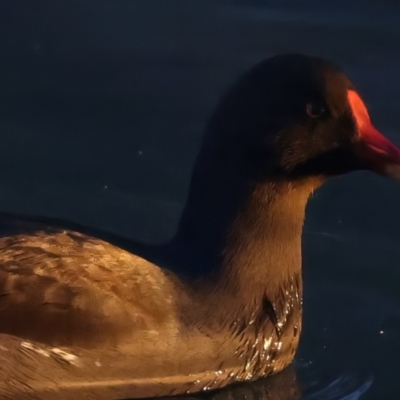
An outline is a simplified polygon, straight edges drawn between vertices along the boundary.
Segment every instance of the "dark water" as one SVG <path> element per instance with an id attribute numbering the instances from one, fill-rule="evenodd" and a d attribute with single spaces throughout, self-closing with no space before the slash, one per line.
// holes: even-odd
<path id="1" fill-rule="evenodd" d="M 267 56 L 290 51 L 313 53 L 334 59 L 350 75 L 365 98 L 376 126 L 388 137 L 400 144 L 398 100 L 400 92 L 400 6 L 394 1 L 383 1 L 219 0 L 84 0 L 54 1 L 2 0 L 0 7 L 0 210 L 51 216 L 72 220 L 146 242 L 166 242 L 173 234 L 184 203 L 191 170 L 206 120 L 223 90 L 244 70 Z M 329 182 L 316 193 L 309 206 L 304 238 L 305 315 L 303 336 L 295 367 L 301 394 L 293 390 L 292 378 L 279 377 L 257 385 L 219 394 L 219 398 L 318 399 L 400 399 L 399 361 L 400 357 L 400 184 L 365 173 L 358 173 Z"/>

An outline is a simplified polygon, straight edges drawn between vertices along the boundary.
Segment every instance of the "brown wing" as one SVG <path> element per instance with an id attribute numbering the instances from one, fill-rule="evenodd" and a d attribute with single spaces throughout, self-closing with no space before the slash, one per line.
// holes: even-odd
<path id="1" fill-rule="evenodd" d="M 162 270 L 143 259 L 98 239 L 79 233 L 43 227 L 39 223 L 39 229 L 30 229 L 30 234 L 18 233 L 0 239 L 0 398 L 35 399 L 118 398 L 155 396 L 184 392 L 192 387 L 196 390 L 200 382 L 195 375 L 187 374 L 187 364 L 181 366 L 175 359 L 192 358 L 180 338 L 174 285 Z M 205 386 L 211 380 L 208 372 L 199 374 Z M 196 352 L 202 352 L 201 342 L 196 341 Z M 197 369 L 197 360 L 193 357 L 192 370 Z"/>
<path id="2" fill-rule="evenodd" d="M 0 332 L 52 345 L 76 345 L 87 347 L 120 343 L 127 336 L 139 331 L 153 330 L 169 324 L 175 316 L 174 303 L 170 283 L 160 269 L 147 261 L 100 240 L 79 233 L 68 231 L 49 232 L 44 230 L 0 238 Z"/>

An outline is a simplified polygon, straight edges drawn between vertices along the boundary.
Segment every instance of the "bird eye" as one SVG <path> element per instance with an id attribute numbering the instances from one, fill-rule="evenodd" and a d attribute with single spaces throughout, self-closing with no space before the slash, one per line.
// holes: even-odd
<path id="1" fill-rule="evenodd" d="M 317 118 L 321 116 L 325 112 L 325 108 L 322 104 L 314 103 L 308 103 L 306 107 L 306 110 L 309 117 L 313 118 Z"/>

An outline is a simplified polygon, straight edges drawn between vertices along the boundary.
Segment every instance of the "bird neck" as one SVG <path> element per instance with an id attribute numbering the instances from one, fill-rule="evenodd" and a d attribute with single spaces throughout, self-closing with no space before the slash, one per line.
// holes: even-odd
<path id="1" fill-rule="evenodd" d="M 220 262 L 216 269 L 215 275 L 219 288 L 230 291 L 237 297 L 243 295 L 246 299 L 265 294 L 270 298 L 280 295 L 281 289 L 289 283 L 293 278 L 301 275 L 301 238 L 306 206 L 311 190 L 308 186 L 297 186 L 290 183 L 266 183 L 256 185 L 243 207 L 228 228 L 228 234 L 220 258 Z"/>
<path id="2" fill-rule="evenodd" d="M 211 264 L 212 270 L 207 279 L 208 285 L 216 293 L 232 294 L 234 298 L 243 303 L 251 304 L 255 301 L 261 301 L 265 296 L 273 302 L 282 297 L 282 290 L 296 280 L 301 290 L 301 235 L 307 201 L 311 193 L 321 182 L 309 179 L 302 181 L 267 180 L 263 182 L 256 182 L 248 177 L 240 179 L 241 175 L 231 174 L 235 179 L 220 181 L 214 176 L 209 179 L 194 179 L 190 188 L 188 202 L 183 214 L 177 237 L 193 249 L 204 260 L 206 272 Z"/>

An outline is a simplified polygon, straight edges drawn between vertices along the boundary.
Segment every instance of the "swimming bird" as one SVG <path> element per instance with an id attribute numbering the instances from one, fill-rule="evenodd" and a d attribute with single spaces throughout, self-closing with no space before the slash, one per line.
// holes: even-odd
<path id="1" fill-rule="evenodd" d="M 302 315 L 301 236 L 306 204 L 312 192 L 331 177 L 359 170 L 368 170 L 395 178 L 400 178 L 400 150 L 374 127 L 364 102 L 353 84 L 335 64 L 317 57 L 291 53 L 266 59 L 240 77 L 221 99 L 207 126 L 203 142 L 194 167 L 186 205 L 175 237 L 169 244 L 134 254 L 85 229 L 56 221 L 2 214 L 0 221 L 0 395 L 15 398 L 70 398 L 83 395 L 96 398 L 145 397 L 187 393 L 216 388 L 238 381 L 254 380 L 280 371 L 293 361 L 300 338 Z"/>

